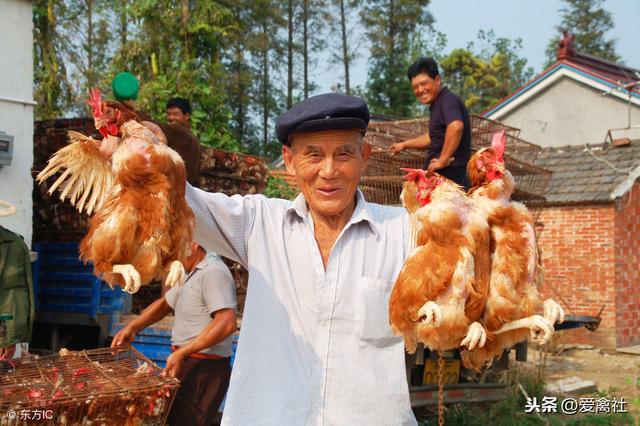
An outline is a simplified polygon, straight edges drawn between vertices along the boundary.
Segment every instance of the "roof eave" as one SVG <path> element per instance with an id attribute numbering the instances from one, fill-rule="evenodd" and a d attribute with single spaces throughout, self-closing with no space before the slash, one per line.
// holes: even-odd
<path id="1" fill-rule="evenodd" d="M 610 196 L 611 200 L 615 200 L 625 195 L 629 191 L 631 190 L 636 180 L 640 179 L 640 165 L 633 170 L 629 174 L 613 191 Z"/>
<path id="2" fill-rule="evenodd" d="M 510 111 L 515 108 L 538 92 L 549 86 L 564 76 L 571 78 L 626 101 L 631 93 L 633 104 L 640 106 L 640 93 L 636 91 L 628 92 L 622 85 L 603 76 L 599 76 L 577 64 L 564 60 L 560 60 L 541 73 L 528 83 L 508 96 L 493 107 L 483 111 L 482 115 L 488 118 L 495 119 L 499 119 Z"/>

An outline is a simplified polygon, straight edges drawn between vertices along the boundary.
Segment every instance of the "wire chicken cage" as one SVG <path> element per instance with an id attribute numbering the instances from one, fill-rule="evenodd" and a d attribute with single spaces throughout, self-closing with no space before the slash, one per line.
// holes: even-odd
<path id="1" fill-rule="evenodd" d="M 428 132 L 428 119 L 415 119 L 414 120 L 376 121 L 370 123 L 365 140 L 373 145 L 368 165 L 362 176 L 360 187 L 368 201 L 383 204 L 399 204 L 403 180 L 400 168 L 423 168 L 424 154 L 418 151 L 404 151 L 392 156 L 388 148 L 391 144 L 409 139 Z M 545 201 L 544 195 L 551 177 L 551 172 L 535 166 L 534 161 L 542 148 L 519 138 L 520 130 L 476 115 L 470 117 L 472 132 L 472 150 L 475 151 L 490 146 L 493 137 L 499 130 L 505 130 L 507 137 L 507 149 L 505 155 L 506 166 L 514 176 L 517 187 L 512 199 L 525 203 L 536 218 Z"/>
<path id="2" fill-rule="evenodd" d="M 428 132 L 428 121 L 423 119 L 387 121 L 370 121 L 365 140 L 372 145 L 372 149 L 368 164 L 361 178 L 360 188 L 368 201 L 383 204 L 398 204 L 400 200 L 400 194 L 402 189 L 403 175 L 399 168 L 422 168 L 424 157 L 423 153 L 415 151 L 404 151 L 392 156 L 389 150 L 391 144 L 415 137 Z"/>
<path id="3" fill-rule="evenodd" d="M 179 384 L 177 380 L 161 374 L 161 369 L 132 347 L 118 347 L 91 350 L 41 357 L 30 356 L 14 362 L 5 360 L 0 363 L 0 425 L 36 424 L 41 425 L 137 425 L 164 425 Z"/>

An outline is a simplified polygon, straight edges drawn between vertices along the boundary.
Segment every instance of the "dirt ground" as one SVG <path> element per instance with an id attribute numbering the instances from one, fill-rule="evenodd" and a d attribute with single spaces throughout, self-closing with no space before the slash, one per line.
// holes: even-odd
<path id="1" fill-rule="evenodd" d="M 640 355 L 633 355 L 605 351 L 585 345 L 569 346 L 553 349 L 555 350 L 546 353 L 545 368 L 545 382 L 550 383 L 556 380 L 576 376 L 584 380 L 590 380 L 594 381 L 599 392 L 604 392 L 610 397 L 624 397 L 628 402 L 634 398 L 633 381 L 634 377 L 640 377 Z M 538 365 L 541 354 L 538 350 L 529 348 L 528 364 Z"/>

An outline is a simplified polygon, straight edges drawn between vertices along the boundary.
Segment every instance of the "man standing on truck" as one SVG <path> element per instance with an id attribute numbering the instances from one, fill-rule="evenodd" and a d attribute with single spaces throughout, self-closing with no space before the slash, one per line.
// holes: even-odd
<path id="1" fill-rule="evenodd" d="M 468 112 L 464 104 L 458 97 L 443 86 L 436 61 L 431 58 L 420 58 L 410 66 L 407 73 L 414 93 L 419 102 L 430 106 L 429 129 L 427 134 L 391 145 L 390 150 L 394 154 L 405 149 L 426 149 L 426 156 L 423 169 L 436 172 L 464 187 L 468 187 L 466 172 L 466 166 L 471 154 L 471 130 Z"/>
<path id="2" fill-rule="evenodd" d="M 191 254 L 184 264 L 188 276 L 184 285 L 171 288 L 166 294 L 147 307 L 142 313 L 114 336 L 111 347 L 132 343 L 137 333 L 173 312 L 175 316 L 171 335 L 172 353 L 166 361 L 165 373 L 179 379 L 181 384 L 167 421 L 172 425 L 209 425 L 223 399 L 228 387 L 231 370 L 230 363 L 232 335 L 236 330 L 236 305 L 235 284 L 229 270 L 220 257 L 210 255 L 198 244 L 194 242 L 191 247 Z"/>
<path id="3" fill-rule="evenodd" d="M 410 235 L 408 216 L 404 208 L 383 206 L 366 202 L 358 185 L 372 147 L 363 140 L 370 116 L 366 103 L 360 98 L 331 93 L 307 98 L 277 118 L 276 129 L 287 171 L 295 177 L 301 193 L 294 201 L 268 198 L 261 195 L 233 196 L 205 192 L 187 185 L 186 197 L 196 216 L 195 236 L 203 246 L 240 263 L 249 270 L 249 283 L 240 339 L 222 421 L 224 425 L 416 425 L 410 405 L 403 339 L 392 334 L 388 318 L 388 302 L 393 283 L 409 253 Z"/>

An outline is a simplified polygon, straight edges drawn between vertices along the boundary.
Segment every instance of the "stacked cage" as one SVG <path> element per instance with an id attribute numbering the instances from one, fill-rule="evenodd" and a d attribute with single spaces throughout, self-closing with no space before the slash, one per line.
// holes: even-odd
<path id="1" fill-rule="evenodd" d="M 428 121 L 423 119 L 415 120 L 385 121 L 370 121 L 365 140 L 372 145 L 371 153 L 368 164 L 361 179 L 360 187 L 367 201 L 382 204 L 398 204 L 400 200 L 400 194 L 402 189 L 403 175 L 399 168 L 422 168 L 424 161 L 424 155 L 421 151 L 406 150 L 391 156 L 389 145 L 428 133 Z"/>
<path id="2" fill-rule="evenodd" d="M 76 352 L 67 352 L 63 355 L 24 358 L 15 362 L 0 361 L 0 425 L 38 424 L 43 425 L 164 425 L 179 384 L 177 380 L 161 374 L 162 370 L 132 347 L 118 347 Z"/>
<path id="3" fill-rule="evenodd" d="M 420 151 L 404 151 L 391 156 L 389 145 L 428 133 L 428 120 L 424 119 L 417 120 L 375 121 L 370 123 L 365 140 L 373 145 L 368 165 L 361 180 L 360 188 L 368 201 L 383 204 L 398 204 L 403 181 L 401 168 L 423 168 L 424 153 Z M 512 199 L 524 202 L 536 217 L 545 200 L 544 195 L 552 173 L 533 164 L 541 149 L 539 146 L 526 142 L 518 137 L 520 130 L 479 116 L 472 116 L 470 120 L 472 131 L 472 150 L 475 151 L 490 146 L 493 137 L 499 130 L 505 130 L 507 137 L 507 149 L 505 155 L 506 166 L 512 173 L 516 182 L 516 190 Z"/>

